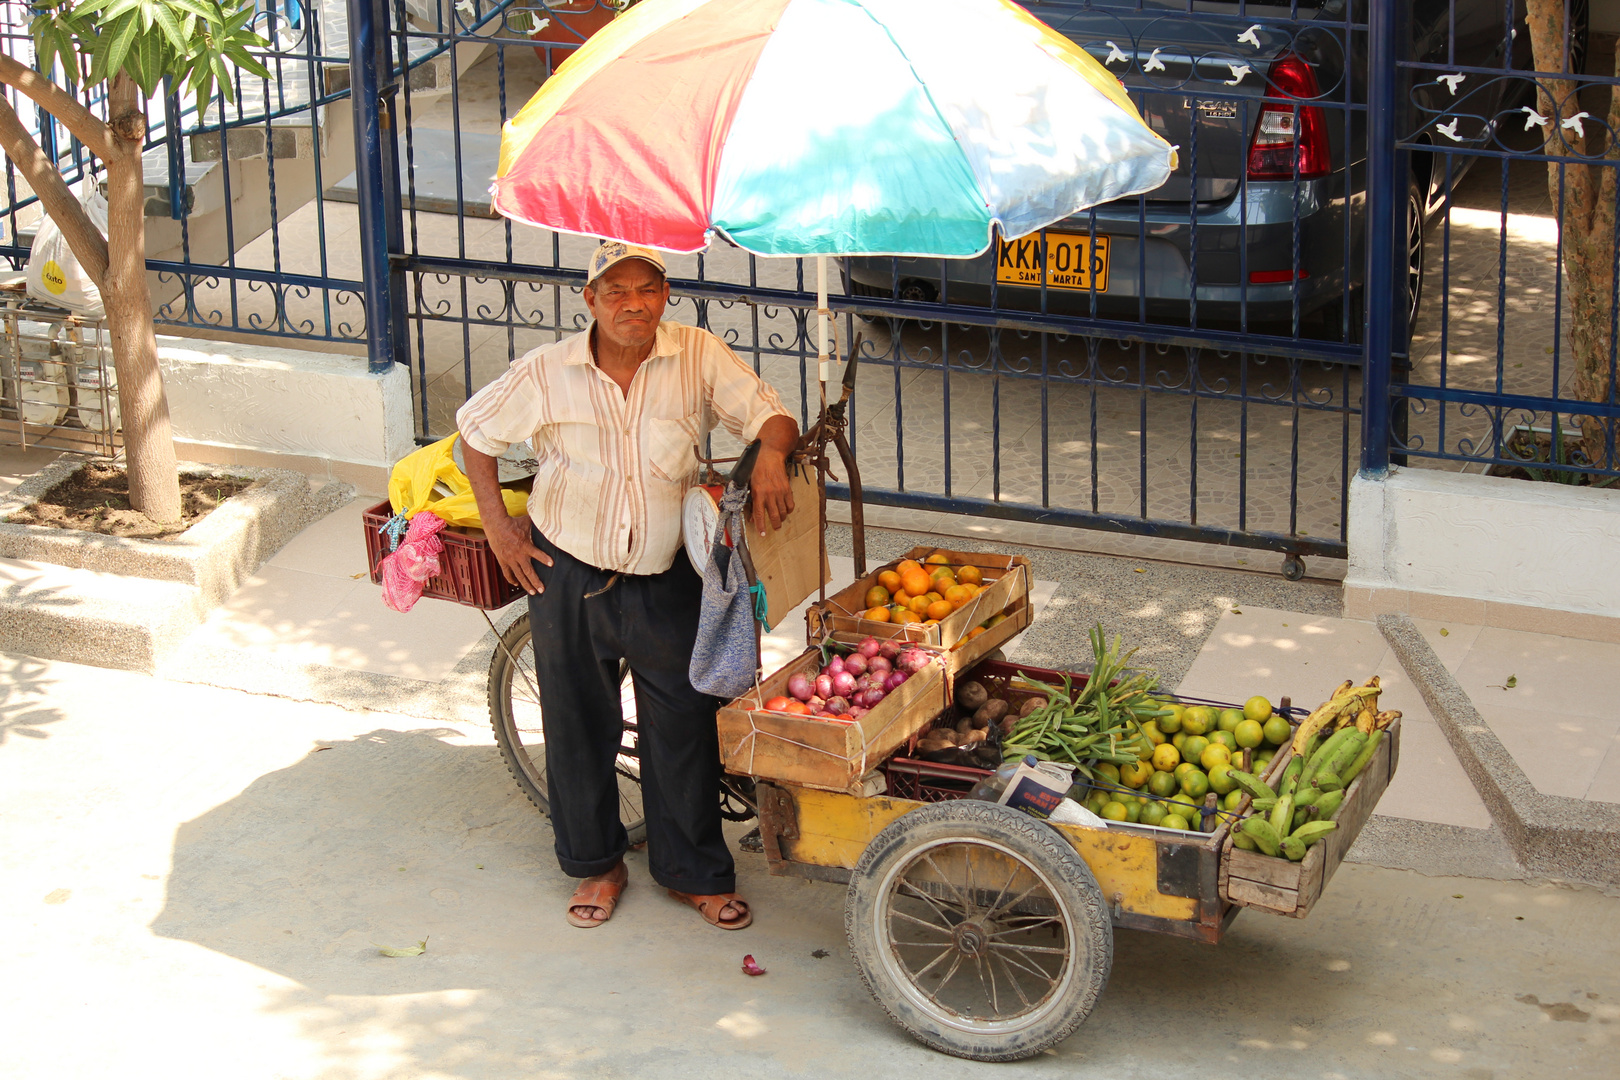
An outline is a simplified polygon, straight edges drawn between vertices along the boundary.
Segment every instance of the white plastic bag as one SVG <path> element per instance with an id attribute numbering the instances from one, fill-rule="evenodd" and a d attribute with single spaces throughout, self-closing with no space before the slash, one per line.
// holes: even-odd
<path id="1" fill-rule="evenodd" d="M 64 308 L 84 318 L 99 319 L 106 317 L 99 287 L 84 270 L 54 221 L 47 216 L 43 219 L 26 267 L 27 292 L 30 297 L 45 303 Z M 104 237 L 107 231 L 108 211 L 106 200 L 92 179 L 81 203 L 87 215 Z"/>

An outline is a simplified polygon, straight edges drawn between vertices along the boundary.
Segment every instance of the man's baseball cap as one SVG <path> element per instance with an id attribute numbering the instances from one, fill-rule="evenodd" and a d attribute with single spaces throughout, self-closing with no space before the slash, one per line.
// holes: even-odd
<path id="1" fill-rule="evenodd" d="M 661 273 L 665 272 L 665 265 L 661 255 L 655 249 L 627 244 L 616 241 L 603 241 L 591 257 L 588 269 L 587 283 L 593 283 L 610 268 L 625 259 L 638 258 L 647 261 L 657 268 Z"/>

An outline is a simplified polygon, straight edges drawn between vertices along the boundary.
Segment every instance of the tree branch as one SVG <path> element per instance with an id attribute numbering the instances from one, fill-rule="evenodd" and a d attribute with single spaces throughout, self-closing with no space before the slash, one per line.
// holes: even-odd
<path id="1" fill-rule="evenodd" d="M 15 88 L 33 100 L 59 121 L 95 155 L 105 161 L 115 152 L 113 136 L 107 125 L 94 115 L 75 97 L 39 73 L 8 56 L 0 53 L 0 81 Z"/>
<path id="2" fill-rule="evenodd" d="M 103 291 L 109 264 L 109 253 L 107 241 L 85 213 L 81 204 L 63 180 L 56 164 L 40 148 L 25 128 L 8 100 L 0 94 L 0 148 L 21 172 L 85 269 Z"/>

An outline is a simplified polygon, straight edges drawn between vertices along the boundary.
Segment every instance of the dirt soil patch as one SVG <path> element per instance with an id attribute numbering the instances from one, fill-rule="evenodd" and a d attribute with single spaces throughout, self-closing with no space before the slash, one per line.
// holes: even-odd
<path id="1" fill-rule="evenodd" d="M 104 462 L 89 462 L 33 503 L 9 516 L 8 522 L 76 530 L 129 538 L 160 539 L 181 534 L 232 496 L 254 483 L 251 479 L 231 476 L 181 475 L 182 520 L 177 523 L 159 524 L 131 507 L 124 467 Z"/>

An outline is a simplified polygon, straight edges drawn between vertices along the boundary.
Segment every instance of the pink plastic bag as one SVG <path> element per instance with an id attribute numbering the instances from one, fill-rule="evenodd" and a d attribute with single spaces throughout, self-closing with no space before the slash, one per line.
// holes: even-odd
<path id="1" fill-rule="evenodd" d="M 382 593 L 385 604 L 392 609 L 401 612 L 409 612 L 422 594 L 425 582 L 440 573 L 439 555 L 445 546 L 437 535 L 447 524 L 432 512 L 424 510 L 417 513 L 411 520 L 404 539 L 395 551 L 383 559 L 380 565 Z"/>

